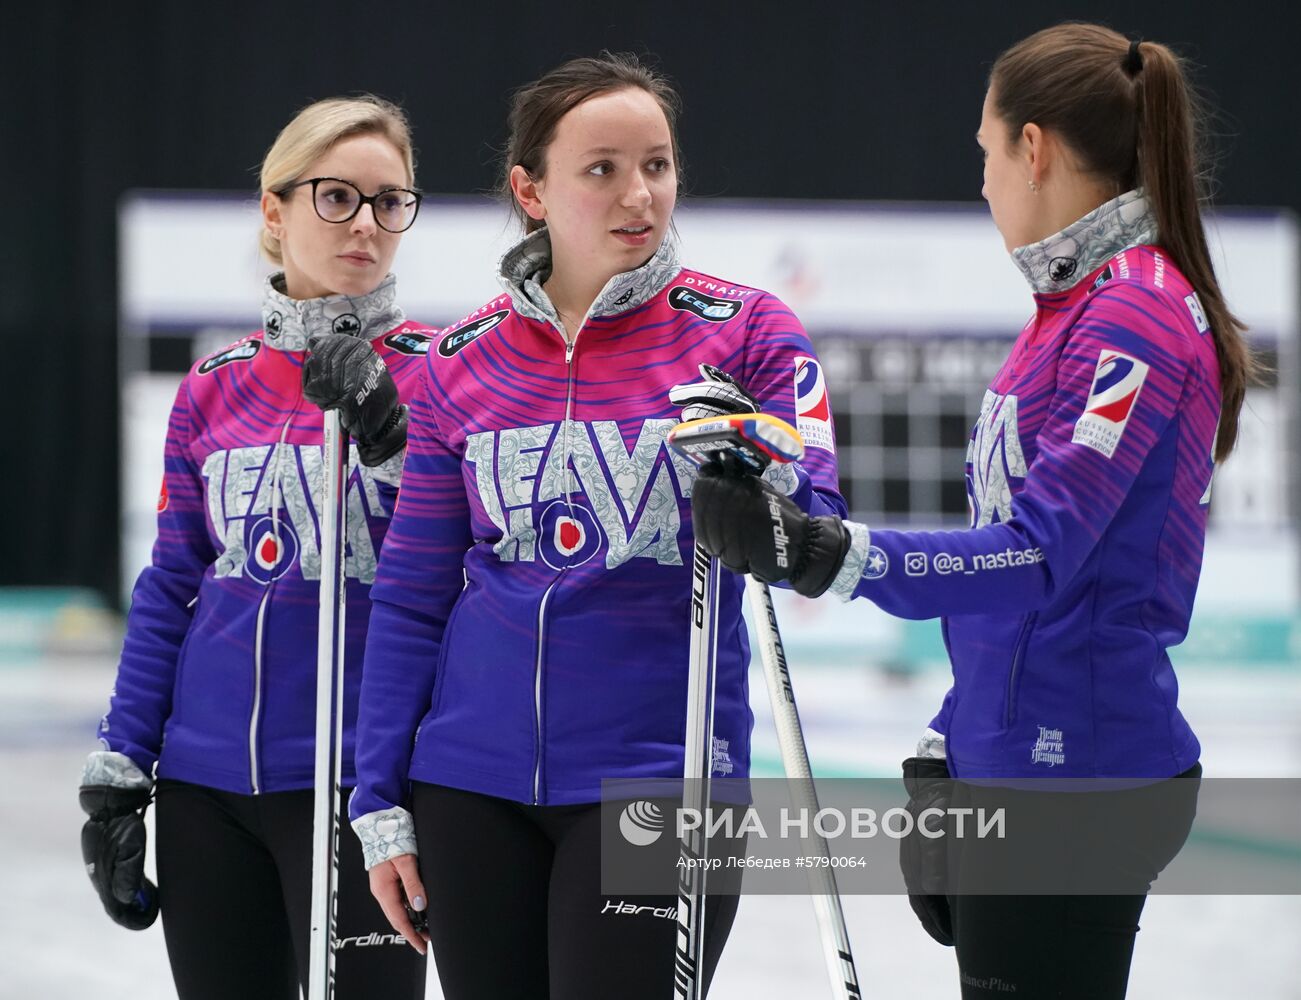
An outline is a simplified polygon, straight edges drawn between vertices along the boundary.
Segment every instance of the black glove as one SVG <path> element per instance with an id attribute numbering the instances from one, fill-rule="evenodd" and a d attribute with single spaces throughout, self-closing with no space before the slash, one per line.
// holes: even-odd
<path id="1" fill-rule="evenodd" d="M 303 391 L 305 398 L 323 410 L 339 409 L 341 425 L 357 443 L 360 460 L 367 466 L 377 466 L 405 446 L 407 433 L 407 411 L 399 401 L 398 391 L 386 364 L 367 341 L 350 335 L 330 333 L 315 335 L 309 339 L 309 351 L 303 364 Z"/>
<path id="2" fill-rule="evenodd" d="M 913 820 L 913 830 L 900 841 L 900 864 L 909 894 L 910 905 L 927 933 L 942 945 L 954 946 L 951 912 L 945 891 L 947 887 L 947 821 L 932 814 L 925 818 L 926 830 L 946 832 L 943 837 L 929 838 L 917 831 L 920 813 L 928 809 L 948 810 L 952 786 L 945 758 L 911 757 L 902 762 L 904 783 L 910 797 L 906 807 Z"/>
<path id="3" fill-rule="evenodd" d="M 724 473 L 721 465 L 712 462 L 703 466 L 692 488 L 692 515 L 696 541 L 735 573 L 748 573 L 767 583 L 788 580 L 795 591 L 810 598 L 823 594 L 834 580 L 845 559 L 852 539 L 840 518 L 832 516 L 811 517 L 758 477 Z"/>
<path id="4" fill-rule="evenodd" d="M 758 412 L 760 408 L 758 401 L 729 374 L 711 365 L 700 364 L 701 381 L 673 386 L 669 393 L 670 402 L 682 408 L 682 421 L 686 421 L 742 413 Z"/>
<path id="5" fill-rule="evenodd" d="M 90 817 L 83 826 L 81 836 L 82 855 L 89 876 L 107 913 L 117 923 L 131 930 L 143 930 L 153 924 L 159 912 L 157 887 L 144 876 L 146 837 L 144 814 L 150 799 L 149 790 L 142 788 L 122 788 L 105 785 L 82 785 L 79 796 L 81 807 Z"/>

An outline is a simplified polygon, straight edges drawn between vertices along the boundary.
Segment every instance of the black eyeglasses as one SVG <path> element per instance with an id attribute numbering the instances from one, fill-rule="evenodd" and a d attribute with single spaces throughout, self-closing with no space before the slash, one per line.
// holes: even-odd
<path id="1" fill-rule="evenodd" d="M 423 194 L 419 191 L 403 188 L 388 188 L 366 197 L 352 182 L 332 177 L 317 177 L 289 184 L 276 192 L 281 198 L 300 186 L 311 184 L 315 211 L 323 221 L 336 224 L 346 223 L 355 217 L 363 205 L 371 205 L 376 222 L 382 229 L 394 233 L 404 232 L 414 223 Z"/>

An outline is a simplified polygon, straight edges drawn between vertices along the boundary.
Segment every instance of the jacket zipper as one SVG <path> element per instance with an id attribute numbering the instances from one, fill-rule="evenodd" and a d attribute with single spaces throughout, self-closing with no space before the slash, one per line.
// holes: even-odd
<path id="1" fill-rule="evenodd" d="M 254 695 L 248 737 L 251 788 L 254 795 L 260 794 L 259 770 L 257 755 L 257 744 L 259 724 L 261 693 L 262 652 L 265 612 L 270 593 L 269 583 L 259 604 L 256 622 L 254 661 Z"/>
<path id="2" fill-rule="evenodd" d="M 1017 678 L 1024 659 L 1030 635 L 1037 620 L 1037 612 L 1028 615 L 1019 634 L 1009 675 L 1005 706 L 1004 729 L 1010 728 L 1015 717 L 1017 696 Z"/>
<path id="3" fill-rule="evenodd" d="M 551 594 L 562 578 L 564 570 L 545 589 L 538 613 L 537 653 L 535 661 L 534 696 L 536 742 L 535 747 L 535 763 L 532 785 L 532 804 L 539 805 L 541 764 L 544 741 L 541 700 L 542 694 L 543 658 L 545 646 L 545 614 Z M 566 336 L 565 362 L 567 371 L 567 393 L 562 438 L 561 468 L 563 472 L 565 501 L 572 511 L 568 464 L 574 383 L 573 376 L 573 359 L 577 337 L 587 320 L 587 315 L 571 340 Z"/>
<path id="4" fill-rule="evenodd" d="M 248 733 L 250 772 L 250 784 L 254 795 L 260 794 L 260 769 L 258 765 L 258 736 L 260 721 L 265 614 L 271 593 L 276 583 L 274 579 L 268 583 L 259 603 L 255 629 L 253 693 L 253 702 Z M 273 530 L 276 541 L 278 558 L 282 552 L 278 520 L 282 463 L 285 438 L 293 418 L 292 412 L 283 425 L 279 440 L 275 446 L 275 456 L 272 469 L 271 501 Z"/>

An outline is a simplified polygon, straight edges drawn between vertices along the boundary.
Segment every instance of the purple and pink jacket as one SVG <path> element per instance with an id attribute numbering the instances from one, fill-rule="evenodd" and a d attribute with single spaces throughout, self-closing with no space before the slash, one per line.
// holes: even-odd
<path id="1" fill-rule="evenodd" d="M 664 434 L 681 419 L 668 394 L 672 385 L 698 381 L 702 361 L 731 373 L 758 398 L 764 410 L 800 426 L 809 447 L 803 462 L 772 473 L 780 488 L 811 513 L 843 515 L 825 381 L 807 336 L 791 310 L 770 294 L 680 267 L 671 237 L 645 266 L 610 279 L 570 344 L 541 285 L 549 273 L 549 238 L 544 230 L 525 239 L 501 261 L 504 293 L 441 334 L 428 356 L 422 389 L 413 401 L 402 491 L 377 572 L 358 727 L 358 786 L 349 806 L 370 863 L 413 849 L 403 812 L 411 779 L 529 803 L 565 804 L 599 802 L 602 778 L 681 779 L 683 766 L 692 546 L 690 492 L 695 468 L 668 449 Z M 746 680 L 748 649 L 741 609 L 742 581 L 727 574 L 720 606 L 713 774 L 742 777 L 748 773 L 751 717 Z"/>
<path id="2" fill-rule="evenodd" d="M 940 616 L 955 679 L 931 728 L 945 737 L 950 770 L 955 777 L 1172 777 L 1198 761 L 1199 744 L 1177 705 L 1177 684 L 1167 651 L 1186 636 L 1203 555 L 1220 399 L 1219 367 L 1212 334 L 1195 292 L 1154 238 L 1155 226 L 1144 197 L 1131 191 L 1100 207 L 1061 233 L 1012 254 L 1033 287 L 1036 309 L 988 390 L 969 444 L 966 471 L 972 526 L 962 531 L 894 531 L 851 525 L 855 545 L 832 589 L 843 598 L 866 597 L 893 614 L 914 619 Z"/>
<path id="3" fill-rule="evenodd" d="M 114 694 L 97 732 L 105 749 L 127 755 L 145 775 L 176 779 L 245 795 L 313 787 L 316 645 L 320 567 L 318 507 L 322 484 L 322 413 L 301 394 L 301 373 L 307 340 L 314 333 L 332 331 L 367 337 L 387 364 L 403 400 L 411 398 L 434 330 L 405 319 L 395 300 L 396 280 L 390 275 L 375 291 L 361 298 L 288 299 L 268 280 L 263 313 L 264 329 L 197 363 L 180 383 L 166 437 L 164 478 L 158 506 L 158 535 L 151 561 L 135 583 Z M 353 733 L 369 607 L 370 586 L 396 498 L 402 453 L 373 469 L 359 465 L 354 445 L 347 492 L 345 779 L 351 783 Z"/>

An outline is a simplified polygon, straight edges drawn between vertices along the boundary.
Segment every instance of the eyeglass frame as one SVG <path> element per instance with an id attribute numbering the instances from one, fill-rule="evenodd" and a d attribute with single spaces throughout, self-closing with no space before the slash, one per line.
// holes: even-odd
<path id="1" fill-rule="evenodd" d="M 320 219 L 330 224 L 345 224 L 356 218 L 362 207 L 369 204 L 377 226 L 387 232 L 397 235 L 409 230 L 417 217 L 424 193 L 416 189 L 393 186 L 384 188 L 369 196 L 365 195 L 355 183 L 342 178 L 327 176 L 321 176 L 302 180 L 289 184 L 274 192 L 279 197 L 283 198 L 294 190 L 308 184 L 312 184 L 312 201 L 314 210 Z M 347 185 L 357 192 L 360 200 L 353 212 L 345 218 L 336 220 L 328 219 L 321 215 L 316 203 L 317 187 L 322 181 L 333 181 Z M 414 196 L 416 204 L 410 220 L 403 229 L 394 231 L 383 225 L 376 210 L 376 201 L 381 196 L 394 191 L 403 191 Z"/>

